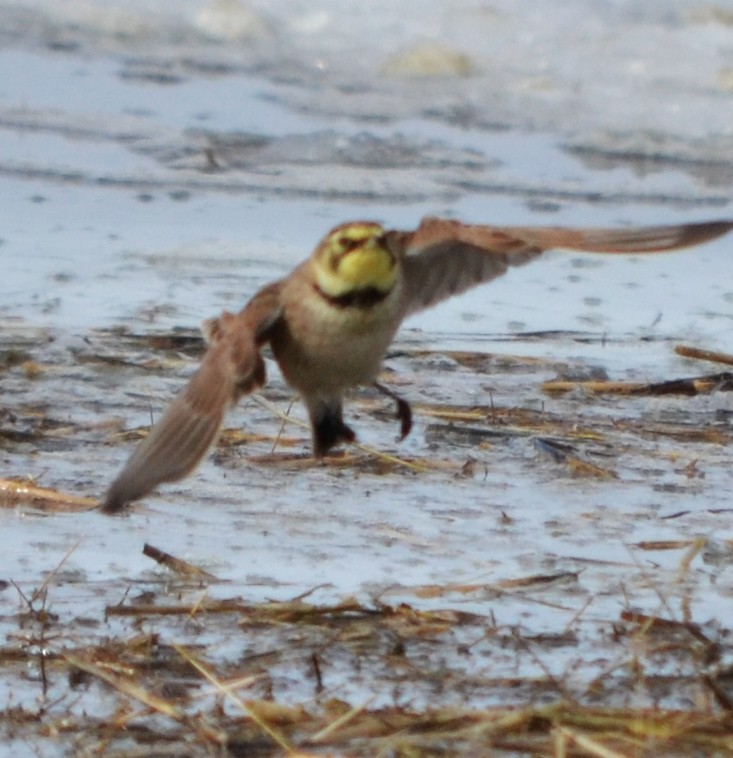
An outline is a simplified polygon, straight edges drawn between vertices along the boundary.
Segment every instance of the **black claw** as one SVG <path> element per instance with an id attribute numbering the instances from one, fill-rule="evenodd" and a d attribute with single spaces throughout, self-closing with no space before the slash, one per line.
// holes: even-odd
<path id="1" fill-rule="evenodd" d="M 395 401 L 396 405 L 396 417 L 400 422 L 400 441 L 404 439 L 408 436 L 412 428 L 412 413 L 410 404 L 389 388 L 375 381 L 374 387 L 380 392 Z"/>
<path id="2" fill-rule="evenodd" d="M 409 434 L 412 428 L 412 413 L 410 404 L 402 398 L 395 397 L 397 407 L 396 416 L 400 422 L 400 440 L 405 439 Z"/>

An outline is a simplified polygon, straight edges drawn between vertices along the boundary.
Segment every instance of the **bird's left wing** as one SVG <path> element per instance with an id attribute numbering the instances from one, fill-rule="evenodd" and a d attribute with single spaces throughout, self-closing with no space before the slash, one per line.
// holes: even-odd
<path id="1" fill-rule="evenodd" d="M 279 317 L 279 282 L 261 290 L 238 315 L 225 312 L 218 318 L 205 322 L 204 329 L 209 345 L 199 368 L 187 385 L 172 402 L 162 417 L 136 449 L 106 494 L 102 507 L 106 512 L 119 512 L 128 503 L 146 495 L 161 483 L 180 480 L 194 469 L 217 438 L 225 413 L 242 395 L 253 391 L 265 383 L 265 368 L 260 349 L 265 333 Z"/>
<path id="2" fill-rule="evenodd" d="M 400 252 L 404 268 L 404 290 L 405 316 L 418 311 L 477 285 L 501 276 L 511 267 L 522 265 L 536 258 L 545 250 L 559 248 L 591 252 L 616 253 L 644 253 L 671 250 L 697 244 L 717 237 L 733 229 L 733 221 L 718 221 L 677 225 L 618 229 L 571 229 L 556 227 L 500 227 L 464 224 L 453 220 L 426 218 L 415 232 L 387 232 L 387 241 Z"/>

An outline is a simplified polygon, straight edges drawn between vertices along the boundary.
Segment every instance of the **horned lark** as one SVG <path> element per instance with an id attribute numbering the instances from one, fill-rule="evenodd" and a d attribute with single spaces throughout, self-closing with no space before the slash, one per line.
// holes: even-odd
<path id="1" fill-rule="evenodd" d="M 217 438 L 226 410 L 244 395 L 263 385 L 266 377 L 261 349 L 269 344 L 287 382 L 300 394 L 310 417 L 314 455 L 321 458 L 338 443 L 352 441 L 356 435 L 343 420 L 342 403 L 345 392 L 354 386 L 372 384 L 396 400 L 403 436 L 410 432 L 410 406 L 376 381 L 384 355 L 404 317 L 501 275 L 510 267 L 526 264 L 550 248 L 609 253 L 643 253 L 676 249 L 713 239 L 733 228 L 733 221 L 727 221 L 617 230 L 477 226 L 435 218 L 425 218 L 416 231 L 388 231 L 373 222 L 346 223 L 330 231 L 310 257 L 285 278 L 262 288 L 237 315 L 227 312 L 203 325 L 209 347 L 197 372 L 136 450 L 107 492 L 102 508 L 112 513 L 153 490 L 160 483 L 177 480 L 191 472 Z"/>

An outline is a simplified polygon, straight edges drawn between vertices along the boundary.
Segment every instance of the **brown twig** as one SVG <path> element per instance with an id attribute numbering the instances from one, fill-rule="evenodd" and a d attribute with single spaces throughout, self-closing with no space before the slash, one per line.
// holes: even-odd
<path id="1" fill-rule="evenodd" d="M 145 542 L 142 553 L 146 556 L 150 558 L 172 571 L 183 576 L 202 580 L 215 582 L 220 581 L 216 576 L 186 561 L 176 557 Z"/>

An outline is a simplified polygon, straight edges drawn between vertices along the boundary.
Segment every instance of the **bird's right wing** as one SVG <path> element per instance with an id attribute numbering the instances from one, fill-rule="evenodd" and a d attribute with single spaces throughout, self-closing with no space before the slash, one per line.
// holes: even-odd
<path id="1" fill-rule="evenodd" d="M 110 487 L 102 504 L 103 511 L 118 512 L 128 503 L 146 495 L 161 483 L 181 479 L 197 466 L 217 437 L 226 412 L 242 395 L 253 391 L 265 383 L 265 366 L 260 353 L 263 336 L 280 315 L 279 296 L 279 282 L 262 290 L 237 315 L 225 312 L 218 318 L 207 321 L 203 327 L 209 346 L 199 368 L 187 385 L 172 402 L 162 417 L 135 450 L 123 469 Z"/>
<path id="2" fill-rule="evenodd" d="M 612 229 L 595 228 L 573 229 L 558 227 L 506 227 L 466 224 L 453 220 L 428 217 L 424 219 L 415 232 L 387 232 L 388 241 L 402 253 L 405 287 L 405 316 L 430 306 L 446 298 L 503 275 L 509 268 L 525 264 L 553 247 L 582 251 L 608 253 L 647 253 L 671 250 L 701 243 L 733 230 L 733 221 L 718 221 L 677 225 Z"/>

